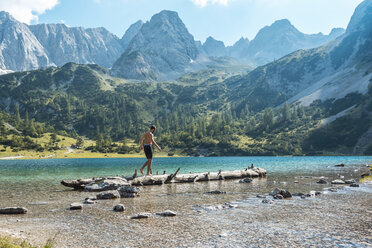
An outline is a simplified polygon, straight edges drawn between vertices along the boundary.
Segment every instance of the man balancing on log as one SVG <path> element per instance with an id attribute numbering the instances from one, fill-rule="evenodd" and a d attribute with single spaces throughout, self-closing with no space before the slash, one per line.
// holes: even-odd
<path id="1" fill-rule="evenodd" d="M 152 163 L 152 159 L 153 155 L 152 144 L 154 144 L 161 153 L 161 149 L 155 141 L 154 138 L 153 133 L 154 133 L 156 129 L 155 125 L 153 125 L 149 128 L 151 129 L 143 135 L 140 140 L 140 144 L 141 150 L 144 150 L 147 160 L 143 166 L 141 167 L 140 172 L 143 176 L 144 175 L 143 170 L 146 166 L 148 166 L 146 175 L 151 175 L 152 173 L 152 167 L 151 169 Z M 144 145 L 143 143 L 144 141 Z"/>

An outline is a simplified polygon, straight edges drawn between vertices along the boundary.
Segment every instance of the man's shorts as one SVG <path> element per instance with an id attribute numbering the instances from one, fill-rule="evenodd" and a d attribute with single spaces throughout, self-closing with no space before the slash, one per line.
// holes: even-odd
<path id="1" fill-rule="evenodd" d="M 153 155 L 152 146 L 150 145 L 144 145 L 144 151 L 147 159 L 152 159 Z"/>

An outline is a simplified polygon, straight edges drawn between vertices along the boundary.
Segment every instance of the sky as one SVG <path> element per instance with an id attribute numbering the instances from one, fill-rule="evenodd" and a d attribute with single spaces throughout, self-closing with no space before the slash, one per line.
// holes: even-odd
<path id="1" fill-rule="evenodd" d="M 288 19 L 301 32 L 309 34 L 321 32 L 327 34 L 335 27 L 346 28 L 355 8 L 364 0 L 0 0 L 0 10 L 6 10 L 17 19 L 28 24 L 47 23 L 64 23 L 69 26 L 96 27 L 104 27 L 121 38 L 128 27 L 133 23 L 139 20 L 146 21 L 150 20 L 151 16 L 165 9 L 177 11 L 189 31 L 196 39 L 203 42 L 210 36 L 222 41 L 227 45 L 231 45 L 242 37 L 252 40 L 260 29 L 267 25 L 271 25 L 275 21 L 281 19 Z"/>

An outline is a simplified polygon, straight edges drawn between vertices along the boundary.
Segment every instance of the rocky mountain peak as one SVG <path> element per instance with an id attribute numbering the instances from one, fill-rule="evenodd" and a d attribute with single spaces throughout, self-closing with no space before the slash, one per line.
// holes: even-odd
<path id="1" fill-rule="evenodd" d="M 347 28 L 346 32 L 349 33 L 360 31 L 363 31 L 367 29 L 370 30 L 372 29 L 372 0 L 365 0 L 356 8 Z"/>
<path id="2" fill-rule="evenodd" d="M 125 33 L 121 39 L 121 43 L 124 49 L 128 46 L 130 42 L 138 33 L 144 24 L 142 20 L 140 20 L 134 23 L 127 29 Z"/>
<path id="3" fill-rule="evenodd" d="M 227 54 L 226 48 L 223 42 L 221 41 L 219 41 L 210 36 L 206 39 L 206 40 L 204 44 L 203 43 L 203 48 L 205 52 L 208 56 L 214 56 L 218 57 L 222 56 L 226 56 Z"/>
<path id="4" fill-rule="evenodd" d="M 173 78 L 182 74 L 191 63 L 195 60 L 199 53 L 194 38 L 188 31 L 186 27 L 176 12 L 165 10 L 159 13 L 154 15 L 151 20 L 145 23 L 137 34 L 133 38 L 126 49 L 124 53 L 115 63 L 112 69 L 112 74 L 126 78 L 137 79 L 166 79 Z"/>

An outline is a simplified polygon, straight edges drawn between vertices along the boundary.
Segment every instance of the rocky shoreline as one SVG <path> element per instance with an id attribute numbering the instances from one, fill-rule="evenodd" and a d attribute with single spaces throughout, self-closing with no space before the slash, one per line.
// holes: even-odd
<path id="1" fill-rule="evenodd" d="M 46 240 L 54 237 L 56 247 L 258 247 L 267 246 L 296 247 L 327 246 L 368 247 L 372 245 L 371 232 L 372 215 L 370 202 L 372 198 L 372 185 L 360 183 L 358 188 L 350 186 L 359 182 L 358 173 L 351 174 L 350 170 L 336 174 L 302 176 L 297 174 L 283 177 L 270 176 L 266 178 L 257 178 L 249 180 L 220 180 L 190 184 L 165 184 L 157 186 L 142 186 L 120 185 L 116 190 L 112 190 L 113 179 L 105 178 L 109 181 L 100 181 L 106 190 L 79 191 L 60 189 L 51 194 L 48 202 L 45 197 L 40 199 L 28 198 L 27 214 L 17 215 L 0 215 L 0 232 L 6 232 L 26 239 L 35 244 L 43 244 Z M 120 191 L 126 194 L 139 194 L 128 197 L 121 197 Z M 339 184 L 336 180 L 342 180 L 346 184 Z M 106 193 L 115 197 L 104 196 Z"/>

